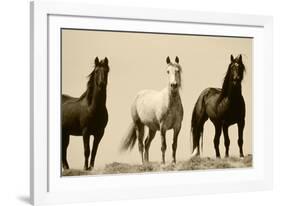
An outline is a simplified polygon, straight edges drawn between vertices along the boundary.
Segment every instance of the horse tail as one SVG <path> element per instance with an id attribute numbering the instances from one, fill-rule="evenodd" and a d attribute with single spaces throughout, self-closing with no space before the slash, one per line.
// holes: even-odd
<path id="1" fill-rule="evenodd" d="M 197 155 L 199 155 L 199 145 L 200 139 L 203 135 L 203 127 L 205 120 L 206 111 L 204 99 L 204 91 L 199 97 L 195 105 L 192 113 L 191 126 L 191 134 L 192 152 L 192 156 Z M 201 142 L 201 150 L 203 150 L 203 139 Z M 194 150 L 198 149 L 197 150 L 197 151 Z M 196 152 L 196 154 L 193 153 Z"/>
<path id="2" fill-rule="evenodd" d="M 134 146 L 136 142 L 137 138 L 136 131 L 136 126 L 134 122 L 132 122 L 129 127 L 128 131 L 121 146 L 121 151 L 124 151 L 129 149 L 131 150 Z"/>

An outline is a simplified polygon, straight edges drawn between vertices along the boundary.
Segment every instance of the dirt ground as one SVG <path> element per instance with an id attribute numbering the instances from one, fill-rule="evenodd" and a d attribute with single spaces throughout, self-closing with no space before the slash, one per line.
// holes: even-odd
<path id="1" fill-rule="evenodd" d="M 148 163 L 144 165 L 135 165 L 123 163 L 115 162 L 108 164 L 102 169 L 90 171 L 71 169 L 63 171 L 63 176 L 69 176 L 92 175 L 111 174 L 134 173 L 152 172 L 173 171 L 178 171 L 199 170 L 214 169 L 237 168 L 243 168 L 252 167 L 252 155 L 249 155 L 242 159 L 235 157 L 224 158 L 220 159 L 207 157 L 201 158 L 197 157 L 190 159 L 186 161 L 180 161 L 175 164 L 168 163 L 162 166 L 159 162 L 154 162 Z"/>

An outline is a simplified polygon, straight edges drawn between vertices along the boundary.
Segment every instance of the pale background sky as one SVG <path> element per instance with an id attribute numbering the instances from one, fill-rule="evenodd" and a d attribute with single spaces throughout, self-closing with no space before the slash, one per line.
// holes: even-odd
<path id="1" fill-rule="evenodd" d="M 131 152 L 120 153 L 119 150 L 121 141 L 125 134 L 131 121 L 130 108 L 135 96 L 140 90 L 147 89 L 160 90 L 168 85 L 168 77 L 166 73 L 166 57 L 170 56 L 172 62 L 178 55 L 183 71 L 182 75 L 183 85 L 181 95 L 184 112 L 184 117 L 180 134 L 178 139 L 177 160 L 187 160 L 190 155 L 190 126 L 192 110 L 196 101 L 202 90 L 208 87 L 221 87 L 223 79 L 230 61 L 230 54 L 236 56 L 241 53 L 246 67 L 246 73 L 242 82 L 243 94 L 246 104 L 246 120 L 244 132 L 244 155 L 252 154 L 252 39 L 246 38 L 238 38 L 180 35 L 149 34 L 139 33 L 111 32 L 72 30 L 63 30 L 62 35 L 62 93 L 78 97 L 86 90 L 87 75 L 92 71 L 95 57 L 102 59 L 106 56 L 109 60 L 110 70 L 107 91 L 107 107 L 109 115 L 109 121 L 98 149 L 95 165 L 98 169 L 108 163 L 117 162 L 141 163 L 137 144 Z M 82 137 L 71 137 L 68 149 L 68 162 L 71 168 L 82 169 L 84 162 L 84 157 Z M 206 121 L 204 131 L 204 145 L 203 156 L 215 157 L 213 141 L 215 131 L 212 122 Z M 150 154 L 150 160 L 161 162 L 160 135 L 158 131 L 151 145 Z M 239 156 L 237 141 L 238 135 L 236 125 L 229 128 L 230 143 L 230 156 Z M 166 159 L 169 163 L 172 159 L 172 131 L 166 134 L 167 144 Z M 221 155 L 224 156 L 224 140 L 222 134 L 220 146 Z"/>

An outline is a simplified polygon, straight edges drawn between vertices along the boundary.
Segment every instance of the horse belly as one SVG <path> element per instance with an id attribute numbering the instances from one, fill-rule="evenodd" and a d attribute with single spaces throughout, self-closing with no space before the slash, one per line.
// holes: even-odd
<path id="1" fill-rule="evenodd" d="M 150 127 L 151 128 L 158 128 L 159 126 L 159 124 L 156 116 L 155 113 L 154 105 L 152 105 L 148 100 L 150 99 L 142 99 L 138 101 L 136 107 L 137 115 L 140 121 L 144 124 Z"/>
<path id="2" fill-rule="evenodd" d="M 149 122 L 151 121 L 147 122 L 143 122 L 144 124 L 145 125 L 150 129 L 155 131 L 160 130 L 160 126 L 158 122 L 154 121 L 155 122 Z"/>
<path id="3" fill-rule="evenodd" d="M 80 125 L 79 120 L 71 119 L 66 119 L 65 121 L 64 119 L 62 126 L 62 130 L 68 133 L 69 135 L 80 136 L 82 135 L 82 131 Z"/>
<path id="4" fill-rule="evenodd" d="M 140 121 L 145 125 L 149 127 L 150 129 L 155 130 L 159 130 L 160 126 L 158 121 L 155 115 L 151 113 L 147 113 L 140 115 Z"/>

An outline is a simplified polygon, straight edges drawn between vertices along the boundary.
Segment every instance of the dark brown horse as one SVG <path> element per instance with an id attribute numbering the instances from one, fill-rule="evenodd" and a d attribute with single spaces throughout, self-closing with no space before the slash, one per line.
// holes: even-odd
<path id="1" fill-rule="evenodd" d="M 209 119 L 211 120 L 215 127 L 214 148 L 215 146 L 216 157 L 220 157 L 219 144 L 222 129 L 223 130 L 224 136 L 224 142 L 226 150 L 225 155 L 227 158 L 229 155 L 229 149 L 230 141 L 228 133 L 228 128 L 230 125 L 237 124 L 238 126 L 238 144 L 240 152 L 240 158 L 244 157 L 243 150 L 243 133 L 245 122 L 245 104 L 244 99 L 242 95 L 242 91 L 241 84 L 245 70 L 241 55 L 235 58 L 231 54 L 231 60 L 221 89 L 217 88 L 208 88 L 203 91 L 199 97 L 196 103 L 193 111 L 191 125 L 191 130 L 193 139 L 193 152 L 192 156 L 200 155 L 199 143 L 200 139 L 203 135 L 204 123 Z"/>
<path id="2" fill-rule="evenodd" d="M 87 85 L 87 90 L 78 98 L 71 97 L 67 95 L 62 95 L 62 134 L 61 138 L 62 166 L 65 169 L 70 169 L 67 160 L 67 148 L 69 143 L 69 139 L 70 135 L 77 136 L 83 136 L 84 150 L 84 155 L 85 159 L 84 168 L 86 170 L 91 170 L 94 166 L 95 158 L 98 146 L 103 136 L 105 127 L 106 127 L 108 120 L 108 115 L 106 107 L 106 91 L 109 68 L 107 58 L 101 61 L 96 56 L 95 63 L 95 67 L 89 76 L 89 79 Z M 90 163 L 90 165 L 88 168 L 88 161 L 90 153 L 90 148 L 89 141 L 92 134 L 94 138 Z"/>

